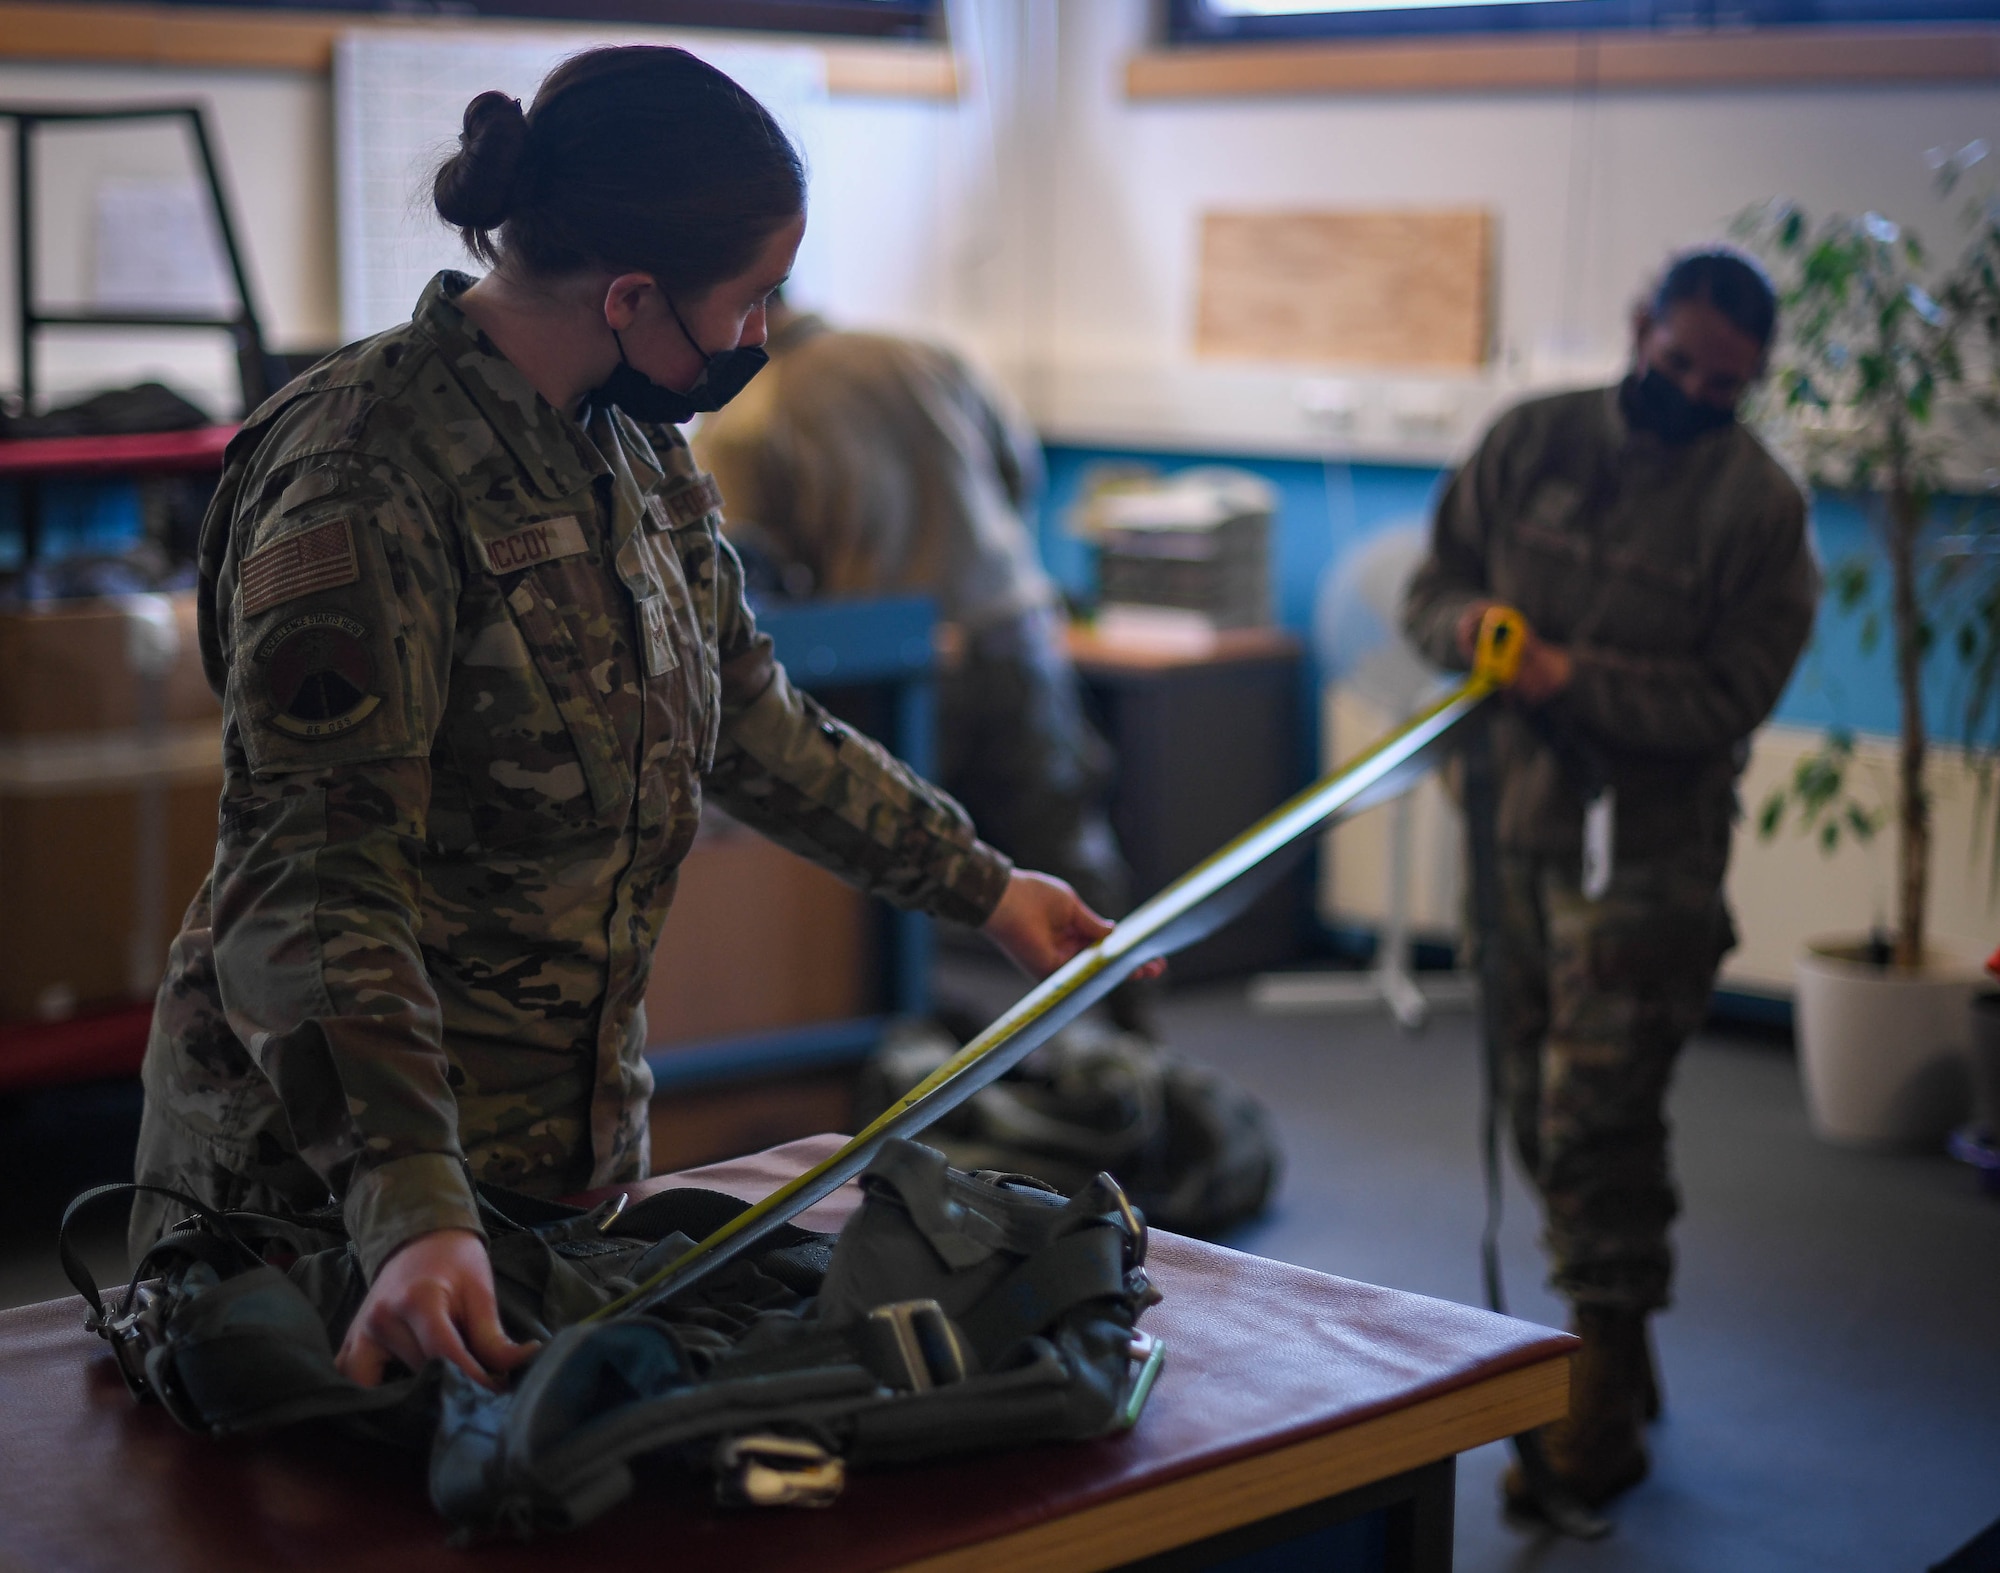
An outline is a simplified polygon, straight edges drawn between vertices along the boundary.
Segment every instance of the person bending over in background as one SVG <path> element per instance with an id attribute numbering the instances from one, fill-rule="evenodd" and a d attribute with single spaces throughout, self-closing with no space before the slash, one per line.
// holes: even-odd
<path id="1" fill-rule="evenodd" d="M 1731 250 L 1704 250 L 1675 258 L 1635 320 L 1632 370 L 1618 387 L 1534 399 L 1501 416 L 1448 486 L 1435 516 L 1431 553 L 1407 592 L 1405 629 L 1434 661 L 1465 667 L 1481 612 L 1495 601 L 1517 607 L 1530 625 L 1519 682 L 1494 728 L 1502 912 L 1497 932 L 1480 937 L 1500 950 L 1503 1088 L 1518 1156 L 1541 1199 L 1553 1287 L 1571 1303 L 1580 1337 L 1569 1418 L 1546 1429 L 1545 1448 L 1558 1484 L 1594 1507 L 1641 1480 L 1649 1468 L 1642 1427 L 1659 1405 L 1646 1318 L 1668 1304 L 1673 1266 L 1667 1231 L 1678 1209 L 1663 1106 L 1678 1050 L 1704 1017 L 1717 966 L 1735 939 L 1722 891 L 1748 738 L 1775 705 L 1811 628 L 1819 582 L 1800 489 L 1736 417 L 1738 403 L 1763 370 L 1776 323 L 1776 296 L 1760 268 Z M 1615 796 L 1610 884 L 1593 899 L 1581 889 L 1585 803 L 1555 744 L 1566 735 L 1597 760 Z M 1533 1508 L 1517 1467 L 1505 1483 L 1511 1506 Z"/>
<path id="2" fill-rule="evenodd" d="M 790 310 L 781 296 L 771 306 L 770 370 L 727 409 L 704 421 L 693 437 L 695 454 L 719 484 L 732 538 L 782 571 L 789 593 L 828 597 L 922 593 L 933 598 L 948 629 L 938 696 L 939 780 L 971 813 L 983 836 L 1019 863 L 1058 874 L 1098 911 L 1120 917 L 1129 905 L 1129 876 L 1103 808 L 1110 775 L 1109 750 L 1082 713 L 1078 678 L 1066 652 L 1058 601 L 1023 516 L 1041 488 L 1040 442 L 999 391 L 946 349 L 890 336 L 833 330 L 821 317 Z M 1113 994 L 1109 1008 L 1121 1027 L 1143 1029 L 1141 993 L 1128 984 Z"/>
<path id="3" fill-rule="evenodd" d="M 743 601 L 738 560 L 718 536 L 717 496 L 674 425 L 727 399 L 761 363 L 765 301 L 789 271 L 806 221 L 799 159 L 767 112 L 730 79 L 681 50 L 634 47 L 588 51 L 553 71 L 525 118 L 517 101 L 487 92 L 467 107 L 460 149 L 436 176 L 435 206 L 494 270 L 478 282 L 447 271 L 426 288 L 412 322 L 339 352 L 255 412 L 235 439 L 201 539 L 200 635 L 209 678 L 225 701 L 224 780 L 216 861 L 172 948 L 148 1049 L 137 1177 L 219 1207 L 302 1212 L 338 1203 L 370 1286 L 338 1356 L 343 1373 L 372 1384 L 390 1363 L 449 1359 L 477 1378 L 527 1358 L 499 1326 L 473 1179 L 547 1196 L 642 1178 L 648 1166 L 644 986 L 706 790 L 736 817 L 875 894 L 983 929 L 1031 974 L 1049 972 L 1109 930 L 1060 880 L 1014 871 L 954 802 L 792 688 Z M 174 1201 L 148 1194 L 133 1209 L 131 1244 L 142 1251 L 179 1215 Z"/>

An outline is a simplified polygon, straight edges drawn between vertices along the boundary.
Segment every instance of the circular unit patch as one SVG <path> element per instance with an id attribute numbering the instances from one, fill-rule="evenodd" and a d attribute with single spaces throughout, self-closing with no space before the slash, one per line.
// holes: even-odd
<path id="1" fill-rule="evenodd" d="M 333 611 L 302 615 L 284 623 L 264 639 L 256 653 L 273 710 L 269 724 L 295 737 L 310 739 L 339 735 L 360 724 L 380 705 L 380 697 L 371 692 L 375 669 L 366 643 L 367 627 L 359 621 Z"/>

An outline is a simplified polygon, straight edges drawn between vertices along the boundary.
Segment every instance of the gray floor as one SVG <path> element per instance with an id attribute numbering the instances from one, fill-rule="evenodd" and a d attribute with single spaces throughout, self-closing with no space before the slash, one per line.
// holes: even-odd
<path id="1" fill-rule="evenodd" d="M 2000 1516 L 2000 1200 L 1978 1194 L 1967 1171 L 1941 1157 L 1892 1157 L 1833 1150 L 1810 1137 L 1789 1046 L 1769 1038 L 1708 1035 L 1689 1048 L 1671 1108 L 1684 1193 L 1677 1306 L 1656 1324 L 1668 1409 L 1653 1433 L 1654 1477 L 1615 1506 L 1616 1531 L 1600 1543 L 1552 1542 L 1506 1526 L 1497 1514 L 1498 1444 L 1461 1459 L 1456 1562 L 1462 1573 L 1591 1570 L 1693 1573 L 1923 1570 Z M 1478 1065 L 1471 1017 L 1446 1015 L 1413 1039 L 1376 1017 L 1269 1018 L 1251 1014 L 1237 985 L 1171 994 L 1162 1013 L 1164 1034 L 1177 1049 L 1224 1069 L 1268 1101 L 1284 1137 L 1289 1167 L 1274 1211 L 1228 1243 L 1306 1267 L 1468 1303 L 1483 1304 L 1479 1279 Z M 1565 1312 L 1542 1285 L 1531 1200 L 1510 1183 L 1504 1240 L 1506 1281 L 1515 1315 L 1560 1326 Z M 952 962 L 947 982 L 994 1005 L 1011 991 L 994 974 Z"/>
<path id="2" fill-rule="evenodd" d="M 1495 1508 L 1502 1449 L 1490 1446 L 1461 1460 L 1457 1546 L 1464 1573 L 1589 1570 L 1788 1573 L 1792 1570 L 1923 1570 L 2000 1515 L 2000 1201 L 1978 1196 L 1965 1172 L 1942 1158 L 1872 1156 L 1825 1148 L 1807 1133 L 1791 1054 L 1771 1040 L 1707 1036 L 1690 1048 L 1673 1104 L 1685 1194 L 1679 1305 L 1658 1324 L 1668 1410 L 1654 1434 L 1655 1476 L 1617 1506 L 1614 1536 L 1594 1545 L 1547 1541 L 1504 1526 Z M 1469 1017 L 1445 1017 L 1417 1039 L 1370 1018 L 1260 1018 L 1246 1010 L 1239 985 L 1170 995 L 1161 1015 L 1174 1046 L 1225 1069 L 1269 1101 L 1284 1135 L 1290 1166 L 1274 1211 L 1230 1243 L 1315 1269 L 1478 1304 L 1477 1064 Z M 1516 1315 L 1559 1325 L 1562 1312 L 1541 1287 L 1530 1202 L 1516 1187 L 1509 1195 L 1505 1269 Z M 0 1240 L 0 1305 L 68 1293 L 40 1229 Z M 1013 992 L 1003 973 L 952 960 L 946 983 L 994 1008 Z"/>

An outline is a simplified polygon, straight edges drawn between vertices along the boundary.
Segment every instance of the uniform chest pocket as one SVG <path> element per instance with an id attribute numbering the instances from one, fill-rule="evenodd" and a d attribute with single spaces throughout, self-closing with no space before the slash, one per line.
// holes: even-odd
<path id="1" fill-rule="evenodd" d="M 1605 552 L 1595 606 L 1587 627 L 1592 640 L 1641 654 L 1684 654 L 1699 644 L 1706 621 L 1702 580 L 1696 564 L 1643 548 L 1623 548 Z"/>
<path id="2" fill-rule="evenodd" d="M 685 736 L 692 746 L 701 771 L 711 767 L 719 738 L 720 682 L 715 574 L 713 570 L 714 536 L 706 526 L 698 525 L 649 535 L 659 593 L 642 608 L 642 618 L 659 624 L 660 636 L 670 640 L 674 669 L 669 678 L 685 709 Z M 650 625 L 646 628 L 649 644 L 655 636 Z M 649 654 L 649 673 L 655 664 Z M 656 674 L 656 683 L 668 674 Z"/>
<path id="3" fill-rule="evenodd" d="M 1493 569 L 1492 592 L 1502 600 L 1519 608 L 1538 632 L 1552 639 L 1566 638 L 1586 609 L 1592 593 L 1593 570 L 1589 542 L 1581 535 L 1532 518 L 1518 522 L 1504 538 Z"/>
<path id="4" fill-rule="evenodd" d="M 506 602 L 533 664 L 568 733 L 590 802 L 598 817 L 621 817 L 633 794 L 632 772 L 610 713 L 595 686 L 589 665 L 560 611 L 532 572 L 523 576 L 506 595 Z M 531 766 L 521 772 L 524 785 L 538 773 Z M 551 788 L 564 784 L 552 778 Z"/>

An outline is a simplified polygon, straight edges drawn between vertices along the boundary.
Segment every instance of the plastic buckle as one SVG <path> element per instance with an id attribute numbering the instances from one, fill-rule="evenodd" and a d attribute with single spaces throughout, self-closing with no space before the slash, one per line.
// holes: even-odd
<path id="1" fill-rule="evenodd" d="M 881 1305 L 869 1311 L 862 1331 L 870 1368 L 904 1391 L 923 1392 L 965 1380 L 968 1372 L 967 1350 L 958 1329 L 935 1299 L 918 1299 Z"/>
<path id="2" fill-rule="evenodd" d="M 845 1464 L 842 1458 L 808 1439 L 772 1433 L 760 1433 L 724 1439 L 717 1447 L 714 1463 L 717 1501 L 730 1506 L 824 1508 L 833 1504 L 844 1488 Z"/>
<path id="3" fill-rule="evenodd" d="M 1136 1424 L 1146 1404 L 1164 1362 L 1165 1343 L 1147 1332 L 1135 1328 L 1127 1347 L 1127 1358 L 1138 1368 L 1132 1374 L 1125 1402 L 1112 1428 L 1119 1431 L 1129 1429 Z"/>

